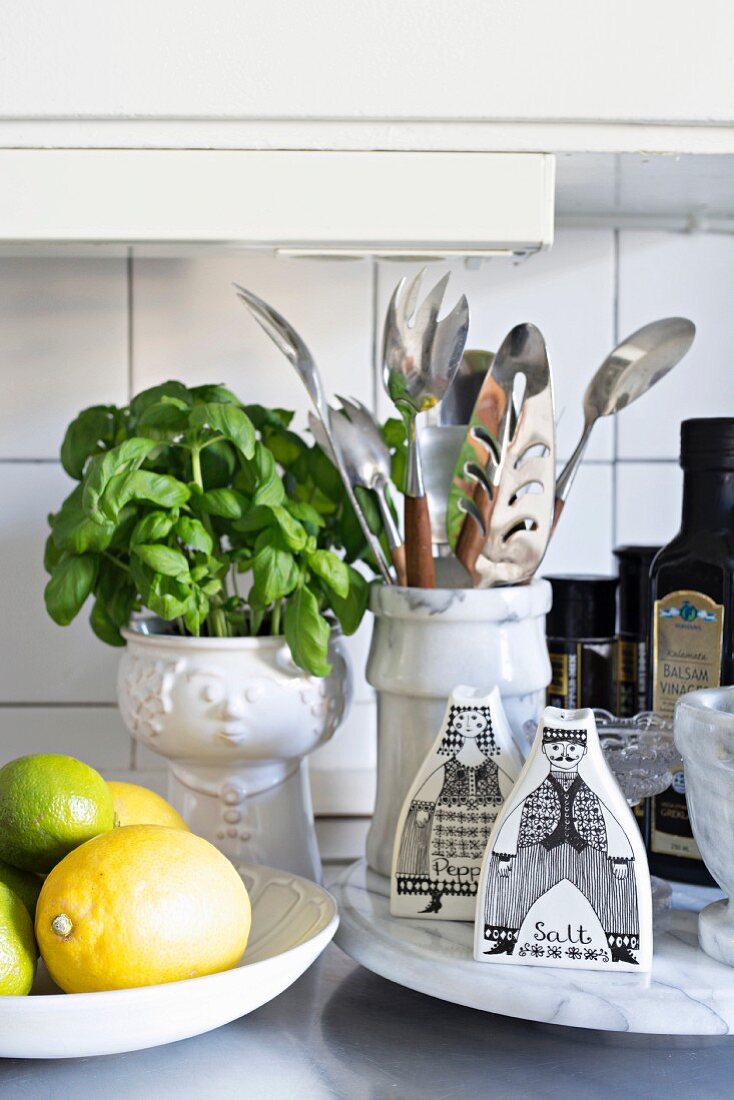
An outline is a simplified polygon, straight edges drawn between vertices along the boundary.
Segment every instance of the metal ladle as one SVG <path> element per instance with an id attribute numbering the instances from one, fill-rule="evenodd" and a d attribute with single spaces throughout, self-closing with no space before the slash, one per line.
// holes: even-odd
<path id="1" fill-rule="evenodd" d="M 686 318 L 672 317 L 653 322 L 641 328 L 628 337 L 611 352 L 590 381 L 583 398 L 584 428 L 575 450 L 557 480 L 555 497 L 554 528 L 559 519 L 587 446 L 591 432 L 597 419 L 620 411 L 648 391 L 678 363 L 691 347 L 695 334 L 695 325 Z"/>

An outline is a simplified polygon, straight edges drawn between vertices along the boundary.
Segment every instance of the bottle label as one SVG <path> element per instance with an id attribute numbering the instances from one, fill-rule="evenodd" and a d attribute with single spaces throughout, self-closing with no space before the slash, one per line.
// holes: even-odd
<path id="1" fill-rule="evenodd" d="M 683 695 L 693 690 L 718 686 L 720 682 L 724 608 L 702 593 L 685 590 L 674 592 L 655 602 L 653 625 L 653 709 L 665 717 L 672 719 L 676 702 Z M 673 782 L 670 788 L 652 799 L 650 830 L 650 848 L 656 853 L 692 859 L 701 859 L 692 833 L 686 807 L 684 773 L 680 770 L 673 774 Z"/>
<path id="2" fill-rule="evenodd" d="M 655 602 L 653 625 L 653 710 L 667 718 L 672 718 L 677 700 L 683 695 L 691 691 L 719 685 L 725 608 L 702 593 L 691 591 L 676 591 Z"/>
<path id="3" fill-rule="evenodd" d="M 616 681 L 617 685 L 617 715 L 621 717 L 632 717 L 641 709 L 637 706 L 638 696 L 638 645 L 636 641 L 620 637 L 617 641 Z"/>
<path id="4" fill-rule="evenodd" d="M 551 681 L 547 689 L 546 698 L 547 705 L 568 709 L 573 709 L 577 708 L 578 688 L 578 658 L 575 645 L 570 644 L 565 647 L 569 652 L 564 652 L 557 649 L 549 652 L 551 667 Z"/>

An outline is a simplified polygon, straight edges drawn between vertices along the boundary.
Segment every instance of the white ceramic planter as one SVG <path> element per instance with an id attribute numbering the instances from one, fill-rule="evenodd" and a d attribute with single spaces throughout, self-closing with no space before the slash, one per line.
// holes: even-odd
<path id="1" fill-rule="evenodd" d="M 195 832 L 207 838 L 234 861 L 266 864 L 319 881 L 321 875 L 305 757 L 332 736 L 345 714 L 351 694 L 351 670 L 339 634 L 333 636 L 330 645 L 331 674 L 323 679 L 307 675 L 294 664 L 284 638 L 190 638 L 151 632 L 156 627 L 146 620 L 123 632 L 127 641 L 118 672 L 118 698 L 123 720 L 135 739 L 169 761 L 169 798 Z"/>
<path id="2" fill-rule="evenodd" d="M 726 899 L 712 903 L 701 911 L 698 925 L 700 946 L 709 956 L 734 967 L 734 912 L 731 901 L 734 891 L 734 729 L 734 686 L 696 691 L 683 696 L 676 705 L 674 724 L 675 743 L 684 761 L 686 798 L 693 834 L 707 868 L 727 895 Z"/>
<path id="3" fill-rule="evenodd" d="M 466 684 L 486 693 L 497 685 L 513 733 L 525 756 L 528 747 L 523 734 L 524 722 L 536 723 L 545 703 L 545 692 L 551 673 L 545 637 L 545 616 L 551 605 L 551 584 L 541 579 L 529 585 L 481 590 L 437 588 L 432 590 L 373 586 L 371 607 L 376 617 L 367 669 L 367 679 L 378 692 L 378 768 L 375 812 L 367 841 L 368 864 L 382 875 L 390 875 L 392 850 L 399 813 L 409 787 L 439 730 L 447 698 L 457 684 Z"/>

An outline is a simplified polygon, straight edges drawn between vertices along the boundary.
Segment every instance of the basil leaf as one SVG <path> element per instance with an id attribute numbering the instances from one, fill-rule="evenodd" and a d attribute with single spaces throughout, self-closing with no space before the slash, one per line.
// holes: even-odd
<path id="1" fill-rule="evenodd" d="M 65 471 L 76 480 L 81 480 L 86 462 L 89 457 L 113 446 L 115 435 L 115 423 L 114 406 L 93 406 L 81 412 L 67 428 L 61 448 L 61 462 Z"/>
<path id="2" fill-rule="evenodd" d="M 159 542 L 166 538 L 172 529 L 176 520 L 176 516 L 162 511 L 153 511 L 142 517 L 135 526 L 130 536 L 129 543 L 132 550 L 137 544 Z"/>
<path id="3" fill-rule="evenodd" d="M 109 616 L 103 603 L 98 598 L 94 603 L 90 614 L 89 621 L 93 631 L 97 637 L 108 645 L 117 646 L 125 646 L 125 641 L 117 627 Z"/>
<path id="4" fill-rule="evenodd" d="M 207 403 L 218 403 L 235 405 L 241 408 L 243 404 L 233 392 L 223 385 L 219 384 L 204 384 L 195 387 L 191 387 L 189 391 L 196 401 Z"/>
<path id="5" fill-rule="evenodd" d="M 304 549 L 308 536 L 306 531 L 300 523 L 283 507 L 279 505 L 272 505 L 269 509 L 276 521 L 286 544 L 293 551 L 298 552 Z"/>
<path id="6" fill-rule="evenodd" d="M 381 431 L 383 438 L 389 447 L 400 447 L 406 444 L 407 440 L 405 425 L 404 421 L 399 418 L 389 418 L 382 426 Z"/>
<path id="7" fill-rule="evenodd" d="M 326 497 L 332 500 L 341 500 L 344 494 L 344 490 L 341 478 L 335 466 L 319 447 L 316 445 L 309 450 L 308 457 L 309 473 L 317 487 L 323 492 Z"/>
<path id="8" fill-rule="evenodd" d="M 151 471 L 136 470 L 132 473 L 117 475 L 111 479 L 101 502 L 102 513 L 111 518 L 116 518 L 124 506 L 131 500 L 146 500 L 164 507 L 176 508 L 187 502 L 190 496 L 190 491 L 187 485 L 168 475 L 155 473 Z"/>
<path id="9" fill-rule="evenodd" d="M 337 595 L 332 589 L 328 594 L 329 603 L 338 618 L 344 634 L 348 636 L 354 633 L 360 624 L 369 602 L 369 585 L 363 576 L 350 566 L 346 566 L 349 576 L 349 587 L 347 595 L 343 598 Z"/>
<path id="10" fill-rule="evenodd" d="M 268 531 L 258 540 L 257 549 L 252 563 L 253 575 L 253 586 L 252 595 L 266 606 L 292 592 L 298 583 L 300 574 L 293 555 L 281 545 L 277 534 Z"/>
<path id="11" fill-rule="evenodd" d="M 188 424 L 190 409 L 187 403 L 178 398 L 165 396 L 159 401 L 155 402 L 147 407 L 138 420 L 138 429 L 145 428 L 151 428 L 157 430 L 179 432 L 184 430 Z"/>
<path id="12" fill-rule="evenodd" d="M 98 558 L 90 553 L 83 555 L 66 555 L 58 561 L 45 588 L 44 597 L 47 610 L 52 619 L 58 624 L 64 626 L 73 621 L 92 590 L 97 576 Z"/>
<path id="13" fill-rule="evenodd" d="M 134 547 L 133 552 L 147 565 L 156 572 L 168 577 L 180 578 L 189 574 L 189 564 L 184 554 L 179 550 L 160 544 L 142 544 Z"/>
<path id="14" fill-rule="evenodd" d="M 216 433 L 222 435 L 239 449 L 248 460 L 253 457 L 256 441 L 255 430 L 247 415 L 242 409 L 230 404 L 208 403 L 195 406 L 190 418 L 191 426 L 199 428 L 208 427 Z"/>
<path id="15" fill-rule="evenodd" d="M 89 464 L 84 477 L 82 502 L 85 513 L 100 523 L 104 520 L 100 510 L 100 499 L 112 477 L 138 469 L 157 445 L 156 441 L 140 437 L 133 437 L 104 453 L 96 455 Z"/>
<path id="16" fill-rule="evenodd" d="M 196 497 L 196 506 L 205 513 L 227 519 L 240 519 L 248 508 L 248 502 L 243 495 L 234 490 L 222 488 L 207 491 Z"/>
<path id="17" fill-rule="evenodd" d="M 175 533 L 185 544 L 195 550 L 201 551 L 208 555 L 212 553 L 213 547 L 213 538 L 202 523 L 197 519 L 187 516 L 181 516 L 176 524 Z"/>
<path id="18" fill-rule="evenodd" d="M 130 404 L 130 410 L 131 418 L 135 421 L 142 417 L 148 408 L 158 403 L 165 397 L 176 398 L 186 405 L 191 406 L 192 398 L 186 386 L 180 382 L 171 380 L 143 391 L 134 397 Z"/>
<path id="19" fill-rule="evenodd" d="M 325 522 L 324 518 L 310 503 L 299 501 L 287 500 L 285 506 L 288 510 L 295 518 L 309 526 L 316 528 L 320 528 L 324 526 Z"/>
<path id="20" fill-rule="evenodd" d="M 253 505 L 277 505 L 282 503 L 286 496 L 282 480 L 278 474 L 274 456 L 266 447 L 258 443 L 255 449 L 254 460 L 255 490 L 253 501 Z"/>
<path id="21" fill-rule="evenodd" d="M 219 441 L 206 446 L 200 453 L 200 462 L 203 487 L 206 490 L 228 487 L 235 471 L 236 463 L 235 451 L 232 445 L 224 441 Z"/>
<path id="22" fill-rule="evenodd" d="M 267 426 L 287 428 L 294 417 L 294 412 L 278 408 L 267 408 L 258 404 L 244 405 L 244 410 L 257 430 L 261 431 Z"/>
<path id="23" fill-rule="evenodd" d="M 58 513 L 51 518 L 52 536 L 58 550 L 80 554 L 88 552 L 101 552 L 109 547 L 115 530 L 115 523 L 104 519 L 99 523 L 94 522 L 84 511 L 82 503 L 83 491 L 79 484 L 62 504 Z"/>
<path id="24" fill-rule="evenodd" d="M 309 558 L 309 568 L 326 583 L 339 598 L 346 599 L 350 584 L 350 574 L 348 565 L 331 551 L 323 549 L 316 549 Z"/>
<path id="25" fill-rule="evenodd" d="M 178 579 L 160 574 L 155 574 L 150 583 L 146 597 L 146 603 L 152 612 L 167 621 L 186 615 L 189 605 L 192 589 Z"/>
<path id="26" fill-rule="evenodd" d="M 284 467 L 292 467 L 308 450 L 307 444 L 294 432 L 281 428 L 267 427 L 263 432 L 263 441 L 278 462 Z"/>
<path id="27" fill-rule="evenodd" d="M 44 548 L 44 553 L 43 562 L 45 571 L 50 574 L 52 573 L 54 568 L 61 557 L 61 552 L 56 545 L 52 533 L 47 536 Z"/>
<path id="28" fill-rule="evenodd" d="M 327 659 L 327 654 L 330 631 L 329 625 L 319 612 L 317 599 L 310 589 L 302 586 L 287 601 L 284 619 L 285 636 L 295 663 L 306 671 L 316 676 L 327 676 L 332 668 Z"/>
<path id="29" fill-rule="evenodd" d="M 276 521 L 272 508 L 263 505 L 259 505 L 249 509 L 244 516 L 233 524 L 234 529 L 239 533 L 248 534 L 261 531 L 268 527 L 272 526 Z"/>
<path id="30" fill-rule="evenodd" d="M 107 616 L 116 628 L 127 626 L 132 612 L 137 606 L 137 590 L 127 571 L 119 565 L 107 558 L 102 558 L 100 562 L 97 581 L 94 592 L 96 597 L 103 605 Z"/>
<path id="31" fill-rule="evenodd" d="M 189 632 L 195 636 L 200 636 L 201 628 L 209 612 L 209 600 L 202 590 L 197 587 L 193 587 L 191 594 L 184 616 L 184 621 Z"/>

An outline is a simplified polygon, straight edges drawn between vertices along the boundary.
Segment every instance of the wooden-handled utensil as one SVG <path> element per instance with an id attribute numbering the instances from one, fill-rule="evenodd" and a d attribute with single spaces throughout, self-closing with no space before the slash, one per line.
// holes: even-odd
<path id="1" fill-rule="evenodd" d="M 404 508 L 404 525 L 407 584 L 416 587 L 435 587 L 430 518 L 424 484 L 415 422 L 417 414 L 436 406 L 446 392 L 458 369 L 468 333 L 469 311 L 467 300 L 463 295 L 452 311 L 439 322 L 438 316 L 449 276 L 444 276 L 429 293 L 418 308 L 417 304 L 423 270 L 409 282 L 403 278 L 394 291 L 387 310 L 383 341 L 383 382 L 386 390 L 405 422 L 408 441 L 408 456 Z"/>

